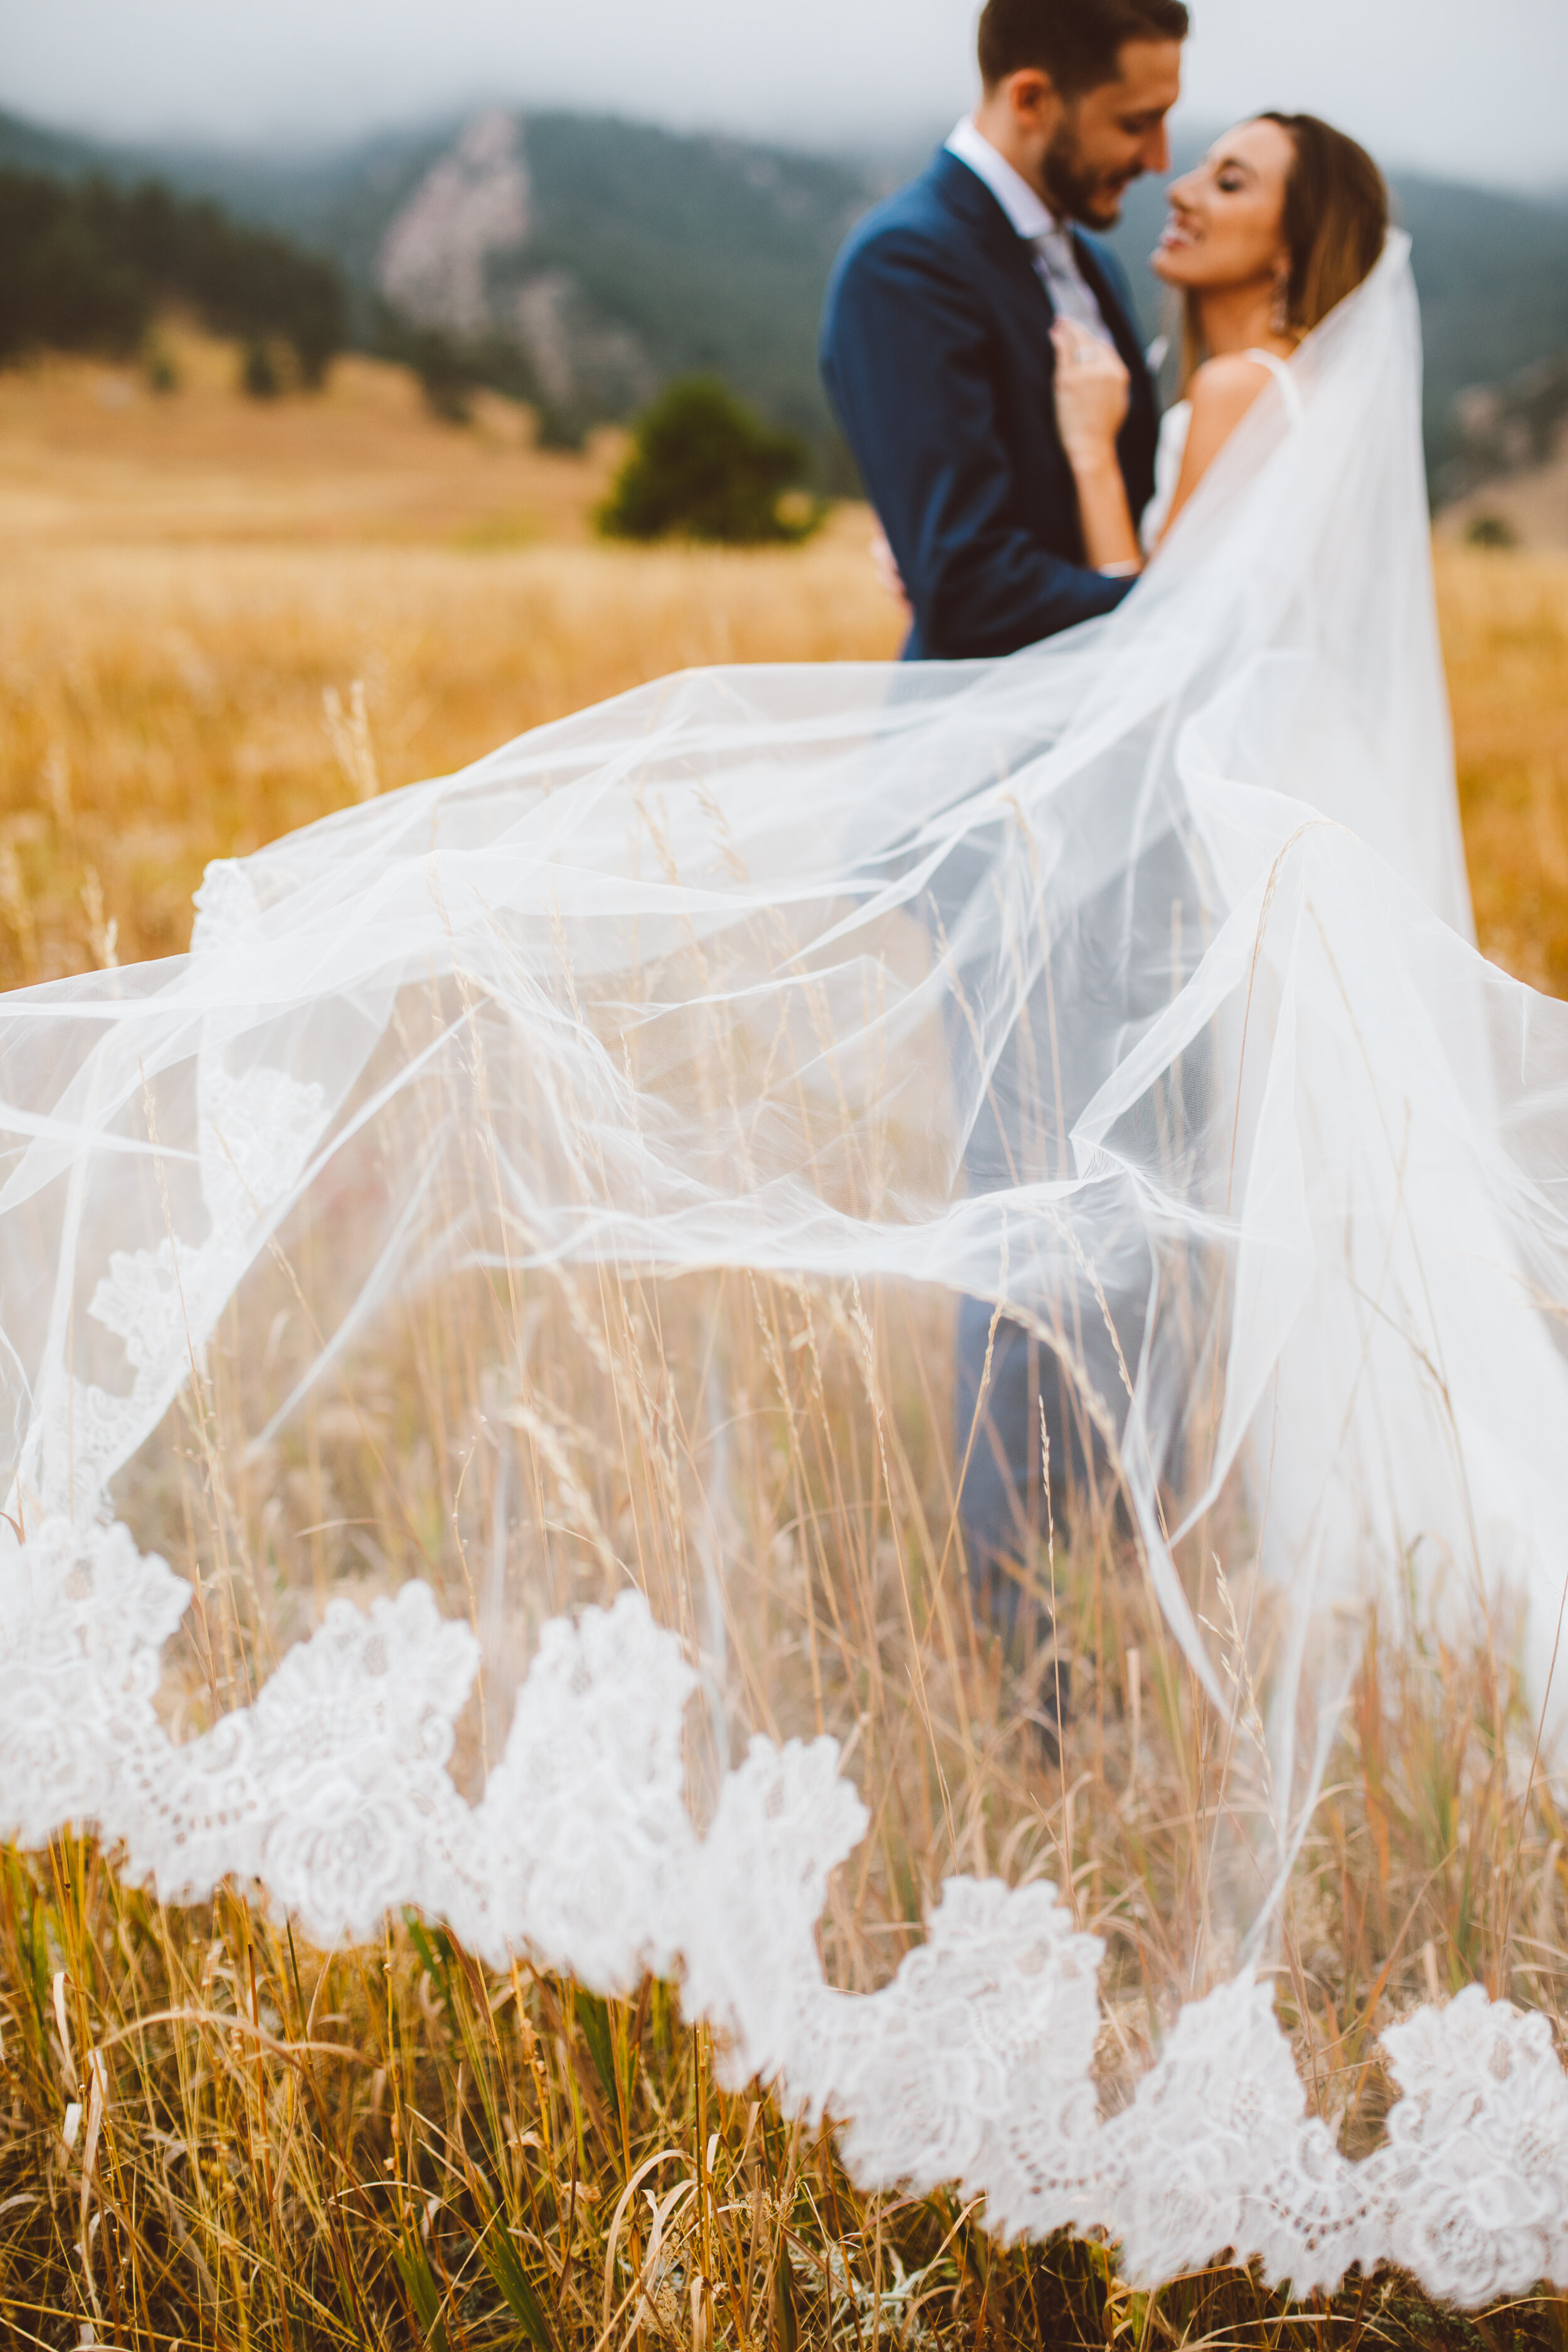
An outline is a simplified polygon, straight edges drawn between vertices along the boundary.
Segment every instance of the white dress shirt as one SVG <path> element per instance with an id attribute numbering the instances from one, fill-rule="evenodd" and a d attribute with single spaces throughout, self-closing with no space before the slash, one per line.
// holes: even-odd
<path id="1" fill-rule="evenodd" d="M 1113 341 L 1094 293 L 1082 273 L 1069 229 L 1056 218 L 1038 194 L 967 117 L 961 120 L 945 143 L 946 149 L 976 173 L 1002 206 L 1016 232 L 1032 246 L 1036 268 L 1057 315 L 1067 318 L 1104 341 Z"/>

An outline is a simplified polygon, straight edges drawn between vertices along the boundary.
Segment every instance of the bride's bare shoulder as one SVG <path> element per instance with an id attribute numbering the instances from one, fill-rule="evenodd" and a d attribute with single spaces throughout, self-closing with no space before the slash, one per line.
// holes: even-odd
<path id="1" fill-rule="evenodd" d="M 1269 362 L 1244 353 L 1220 355 L 1208 360 L 1195 371 L 1189 383 L 1190 419 L 1176 491 L 1163 530 L 1166 533 L 1229 437 L 1270 382 Z"/>
<path id="2" fill-rule="evenodd" d="M 1271 382 L 1268 363 L 1246 352 L 1212 357 L 1194 372 L 1188 387 L 1195 425 L 1200 422 L 1220 431 L 1231 429 Z"/>

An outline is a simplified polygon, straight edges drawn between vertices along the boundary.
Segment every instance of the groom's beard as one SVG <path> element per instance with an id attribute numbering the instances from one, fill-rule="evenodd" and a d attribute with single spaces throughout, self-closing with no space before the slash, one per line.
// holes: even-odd
<path id="1" fill-rule="evenodd" d="M 1143 173 L 1141 163 L 1116 174 L 1089 165 L 1080 150 L 1076 121 L 1070 113 L 1057 131 L 1044 157 L 1043 174 L 1049 200 L 1059 218 L 1069 219 L 1097 229 L 1112 227 L 1121 216 L 1122 197 L 1128 186 Z"/>

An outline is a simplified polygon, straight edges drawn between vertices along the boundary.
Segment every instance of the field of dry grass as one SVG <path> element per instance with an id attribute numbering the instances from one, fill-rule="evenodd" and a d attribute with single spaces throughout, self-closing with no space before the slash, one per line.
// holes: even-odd
<path id="1" fill-rule="evenodd" d="M 1564 2343 L 1568 2304 L 1536 2298 L 1469 2326 L 1387 2277 L 1303 2313 L 1234 2270 L 1136 2296 L 1100 2246 L 998 2252 L 952 2199 L 858 2196 L 831 2152 L 757 2099 L 718 2092 L 705 2038 L 682 2029 L 666 1988 L 609 2004 L 526 1969 L 489 1976 L 437 1934 L 403 1923 L 377 1951 L 314 1955 L 230 1894 L 200 1911 L 171 1913 L 121 1886 L 91 1844 L 67 1838 L 38 1857 L 0 1852 L 0 2333 L 20 2345 L 434 2347 L 439 2352 L 742 2347 L 1231 2346 Z M 535 452 L 523 416 L 493 402 L 468 432 L 432 424 L 397 372 L 349 362 L 324 399 L 258 409 L 234 394 L 234 354 L 181 338 L 182 392 L 161 401 L 113 373 L 79 366 L 0 380 L 0 982 L 178 950 L 201 869 L 365 793 L 451 769 L 538 722 L 689 663 L 887 656 L 900 630 L 865 560 L 866 518 L 847 509 L 809 548 L 746 554 L 601 548 L 587 524 L 615 451 L 575 459 Z M 1519 1696 L 1448 1657 L 1395 1666 L 1371 1648 L 1291 1927 L 1279 2009 L 1320 2100 L 1366 2147 L 1390 2096 L 1373 2037 L 1398 2006 L 1476 1978 L 1547 2004 L 1568 1973 L 1568 1829 L 1542 1796 L 1522 1819 L 1508 1778 Z M 1098 1933 L 1147 1937 L 1142 1886 L 1184 1883 L 1205 1836 L 1195 1715 L 1147 1595 L 1107 1538 L 1060 1559 L 1059 1612 L 1081 1666 L 1063 1768 L 1044 1775 L 984 1666 L 953 1714 L 1022 1778 L 1038 1858 Z M 1568 993 L 1568 562 L 1444 548 L 1438 572 L 1471 868 L 1483 945 L 1534 983 Z M 877 1451 L 856 1351 L 808 1391 L 818 1347 L 790 1328 L 765 1361 L 795 1386 L 763 1434 L 803 1456 L 775 1506 L 797 1529 L 833 1520 L 822 1492 L 837 1458 Z M 889 1400 L 893 1452 L 882 1521 L 826 1537 L 816 1570 L 885 1620 L 889 1549 L 920 1560 L 943 1510 L 933 1447 Z M 236 1556 L 277 1539 L 259 1496 L 214 1499 L 175 1437 L 167 1551 L 184 1574 L 200 1567 L 205 1510 L 233 1509 Z M 382 1508 L 349 1453 L 316 1461 L 297 1499 L 300 1531 Z M 445 1526 L 457 1470 L 437 1438 L 424 1448 L 432 1525 Z M 1121 2003 L 1106 2084 L 1153 2029 L 1135 1998 Z M 879 1328 L 879 1362 L 919 1360 L 921 1348 Z M 220 1348 L 206 1408 L 225 1411 Z M 784 1524 L 758 1517 L 758 1559 Z M 562 1393 L 578 1428 L 594 1408 Z"/>
<path id="2" fill-rule="evenodd" d="M 85 967 L 114 923 L 121 961 L 175 951 L 188 938 L 191 893 L 208 857 L 241 852 L 322 814 L 369 783 L 364 737 L 382 788 L 451 770 L 531 726 L 678 667 L 722 661 L 882 657 L 897 649 L 900 622 L 865 562 L 866 519 L 847 509 L 804 551 L 616 550 L 593 543 L 589 519 L 616 455 L 609 442 L 581 458 L 534 450 L 523 414 L 491 399 L 468 431 L 433 423 L 403 373 L 366 361 L 343 362 L 324 398 L 260 406 L 236 394 L 233 353 L 186 336 L 175 340 L 184 388 L 160 400 L 124 374 L 76 363 L 0 379 L 0 982 L 8 984 Z M 1473 888 L 1485 950 L 1536 986 L 1568 992 L 1568 559 L 1442 546 L 1438 574 Z M 328 718 L 330 694 L 351 720 L 353 682 L 363 685 L 365 727 L 357 751 Z"/>
<path id="3" fill-rule="evenodd" d="M 454 769 L 532 726 L 677 668 L 716 662 L 882 656 L 897 649 L 899 616 L 871 579 L 864 517 L 850 509 L 804 551 L 628 551 L 594 543 L 589 517 L 608 479 L 613 446 L 577 458 L 534 451 L 523 414 L 491 399 L 468 431 L 429 421 L 409 378 L 372 362 L 343 362 L 325 398 L 259 407 L 233 393 L 233 356 L 185 338 L 179 352 L 189 387 L 163 400 L 104 369 L 58 364 L 0 382 L 0 977 L 6 984 L 85 967 L 112 921 L 121 961 L 172 952 L 187 942 L 191 894 L 208 858 L 248 849 L 319 815 L 368 785 L 367 746 L 382 789 Z M 355 681 L 363 685 L 365 722 L 357 751 L 329 719 L 326 698 L 335 695 L 352 729 Z"/>
<path id="4" fill-rule="evenodd" d="M 1461 806 L 1479 937 L 1485 953 L 1544 992 L 1568 995 L 1568 556 L 1488 551 L 1441 545 L 1437 573 L 1445 651 L 1454 716 Z"/>
<path id="5" fill-rule="evenodd" d="M 478 394 L 469 428 L 439 425 L 427 415 L 417 383 L 405 370 L 357 356 L 342 358 L 321 394 L 271 402 L 243 399 L 237 388 L 239 362 L 234 348 L 172 326 L 162 338 L 179 388 L 161 397 L 135 372 L 58 357 L 0 374 L 0 501 L 7 547 L 185 544 L 447 544 L 482 549 L 588 537 L 587 507 L 607 484 L 620 443 L 605 434 L 583 458 L 535 449 L 531 415 L 498 396 Z"/>

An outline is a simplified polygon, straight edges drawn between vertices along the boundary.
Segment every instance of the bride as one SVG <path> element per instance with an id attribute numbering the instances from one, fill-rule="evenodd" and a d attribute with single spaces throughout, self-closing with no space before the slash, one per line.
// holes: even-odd
<path id="1" fill-rule="evenodd" d="M 1419 451 L 1419 329 L 1405 239 L 1379 240 L 1358 151 L 1296 117 L 1237 131 L 1176 191 L 1161 271 L 1194 296 L 1190 424 L 1155 560 L 1114 614 L 997 663 L 711 671 L 663 681 L 207 873 L 189 956 L 18 992 L 0 1009 L 0 1261 L 8 1497 L 0 1575 L 0 1831 L 32 1842 L 86 1821 L 169 1901 L 247 1876 L 320 1938 L 370 1935 L 390 1906 L 417 1905 L 497 1967 L 520 1950 L 607 1992 L 659 1970 L 719 2032 L 728 2076 L 846 2121 L 845 2158 L 866 2180 L 960 2181 L 1003 2235 L 1102 2227 L 1143 2283 L 1234 2252 L 1304 2291 L 1384 2257 L 1470 2298 L 1562 2274 L 1568 2190 L 1531 2153 L 1568 2092 L 1537 2021 L 1471 1995 L 1384 2036 L 1403 2099 L 1377 2156 L 1352 2165 L 1314 2117 L 1258 1969 L 1293 1948 L 1293 1884 L 1357 1663 L 1462 1642 L 1503 1688 L 1521 1671 L 1550 1762 L 1563 1570 L 1568 1014 L 1480 962 L 1469 943 Z M 1059 1770 L 1047 1770 L 966 1600 L 941 1376 L 954 1297 L 983 1297 L 1069 1380 L 1089 1507 L 1032 1568 L 1075 1676 Z M 1100 462 L 1117 415 L 1116 375 L 1092 352 L 1061 370 L 1087 532 L 1102 562 L 1140 561 Z M 1119 2116 L 1099 2108 L 1101 1968 L 1124 2053 L 1150 2018 L 1169 2027 Z M 1482 2125 L 1497 2228 L 1466 2204 Z M 984 1127 L 996 1181 L 965 1182 Z"/>
<path id="2" fill-rule="evenodd" d="M 1294 418 L 1299 412 L 1289 362 L 1304 338 L 1367 279 L 1384 249 L 1388 227 L 1387 191 L 1373 162 L 1356 143 L 1313 116 L 1268 113 L 1236 127 L 1169 194 L 1169 220 L 1151 266 L 1166 285 L 1186 294 L 1187 393 L 1163 417 L 1156 465 L 1156 493 L 1135 530 L 1114 448 L 1128 405 L 1129 374 L 1113 347 L 1064 317 L 1054 332 L 1061 367 L 1056 410 L 1077 486 L 1088 558 L 1099 569 L 1134 567 L 1158 545 L 1232 434 L 1272 380 Z"/>
<path id="3" fill-rule="evenodd" d="M 1267 114 L 1235 127 L 1169 192 L 1170 219 L 1152 266 L 1184 299 L 1185 392 L 1161 426 L 1153 499 L 1135 523 L 1118 444 L 1131 407 L 1129 370 L 1111 341 L 1063 313 L 1054 328 L 1056 414 L 1060 443 L 1074 473 L 1087 562 L 1117 579 L 1137 574 L 1168 535 L 1250 410 L 1271 389 L 1291 429 L 1303 422 L 1303 400 L 1290 362 L 1304 340 L 1364 284 L 1383 255 L 1388 233 L 1387 191 L 1373 162 L 1354 142 L 1312 116 Z M 1041 1446 L 1051 1458 L 1054 1516 L 1069 1522 L 1082 1506 L 1082 1475 L 1094 1445 L 1058 1406 L 1058 1380 L 1010 1327 L 992 1330 L 987 1302 L 960 1311 L 973 1328 L 961 1353 L 957 1418 L 960 1452 L 980 1401 L 964 1370 L 984 1360 L 991 1373 L 981 1444 L 965 1476 L 965 1533 L 973 1559 L 1025 1555 L 1042 1532 Z M 1470 919 L 1453 776 L 1446 762 L 1433 761 L 1421 778 L 1419 805 L 1388 803 L 1383 777 L 1352 799 L 1337 793 L 1331 763 L 1317 761 L 1301 794 L 1372 840 L 1448 921 L 1468 934 Z M 1132 887 L 1187 908 L 1194 881 L 1178 835 L 1158 834 L 1138 852 Z M 1011 1181 L 1016 1118 L 1029 1117 L 1026 1085 L 1002 1132 L 985 1113 L 970 1139 L 965 1170 L 972 1185 Z M 1098 992 L 1124 988 L 1130 1012 L 1137 992 L 1114 927 Z M 1114 1351 L 1091 1327 L 1082 1347 L 1100 1389 L 1116 1387 Z M 1118 1321 L 1136 1327 L 1146 1267 L 1130 1267 L 1131 1290 L 1114 1300 Z M 1005 1047 L 991 1094 L 1017 1086 Z M 1058 1054 L 1055 1081 L 1060 1094 L 1070 1055 Z"/>
<path id="4" fill-rule="evenodd" d="M 1184 394 L 1166 411 L 1161 429 L 1153 499 L 1135 525 L 1114 450 L 1129 399 L 1127 372 L 1112 346 L 1064 318 L 1054 331 L 1060 362 L 1055 395 L 1058 423 L 1077 487 L 1089 562 L 1115 573 L 1142 570 L 1166 539 L 1245 417 L 1271 389 L 1292 428 L 1304 422 L 1302 394 L 1291 362 L 1302 344 L 1373 274 L 1388 243 L 1388 194 L 1374 162 L 1354 142 L 1313 116 L 1265 113 L 1229 131 L 1197 168 L 1171 185 L 1167 226 L 1151 263 L 1156 276 L 1184 298 Z M 1335 810 L 1394 864 L 1454 929 L 1472 930 L 1457 804 L 1448 765 L 1438 761 L 1428 772 L 1425 805 L 1341 803 Z M 1417 564 L 1400 583 L 1405 593 L 1425 588 L 1426 566 Z"/>

